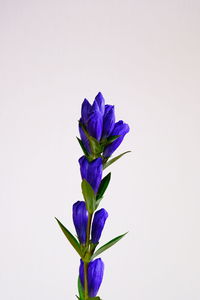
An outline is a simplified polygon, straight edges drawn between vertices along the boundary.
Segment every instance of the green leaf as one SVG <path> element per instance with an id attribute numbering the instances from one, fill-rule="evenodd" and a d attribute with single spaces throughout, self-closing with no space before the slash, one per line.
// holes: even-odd
<path id="1" fill-rule="evenodd" d="M 92 152 L 93 153 L 97 155 L 100 155 L 103 149 L 102 148 L 98 141 L 98 139 L 97 141 L 94 137 L 87 135 L 89 136 L 87 136 L 90 143 L 90 145 Z"/>
<path id="2" fill-rule="evenodd" d="M 89 183 L 84 179 L 83 180 L 81 185 L 82 189 L 82 192 L 86 203 L 87 209 L 91 215 L 95 210 L 96 208 L 96 196 L 94 192 L 94 191 Z"/>
<path id="3" fill-rule="evenodd" d="M 79 297 L 80 300 L 84 300 L 84 292 L 80 279 L 80 277 L 78 277 L 78 287 L 79 295 L 80 299 Z"/>
<path id="4" fill-rule="evenodd" d="M 88 155 L 88 153 L 82 141 L 82 140 L 77 137 L 76 137 L 83 151 L 83 152 L 87 157 Z"/>
<path id="5" fill-rule="evenodd" d="M 102 198 L 109 184 L 111 177 L 111 172 L 107 174 L 101 181 L 97 194 L 97 200 L 100 198 Z"/>
<path id="6" fill-rule="evenodd" d="M 120 158 L 126 154 L 132 151 L 127 151 L 123 153 L 107 161 L 104 165 L 103 169 L 107 168 L 109 166 L 119 159 Z"/>
<path id="7" fill-rule="evenodd" d="M 112 136 L 111 135 L 108 139 L 107 137 L 107 144 L 106 142 L 107 145 L 111 143 L 120 137 L 120 135 L 116 135 Z"/>
<path id="8" fill-rule="evenodd" d="M 103 150 L 100 144 L 97 139 L 96 139 L 88 134 L 87 130 L 86 130 L 84 125 L 80 122 L 79 123 L 89 141 L 92 153 L 97 155 L 101 155 L 100 154 L 102 151 Z"/>
<path id="9" fill-rule="evenodd" d="M 101 253 L 105 251 L 109 248 L 115 244 L 125 236 L 128 232 L 126 233 L 121 235 L 113 239 L 101 247 L 92 255 L 91 260 L 92 260 L 97 256 L 101 254 Z"/>
<path id="10" fill-rule="evenodd" d="M 82 256 L 82 254 L 80 245 L 76 238 L 72 235 L 68 229 L 56 218 L 55 218 L 59 225 L 66 238 L 67 238 L 70 243 L 80 256 L 81 258 Z"/>
<path id="11" fill-rule="evenodd" d="M 109 184 L 111 177 L 111 172 L 105 176 L 102 180 L 97 193 L 96 200 L 96 208 L 97 208 L 99 204 L 102 199 L 105 192 Z"/>

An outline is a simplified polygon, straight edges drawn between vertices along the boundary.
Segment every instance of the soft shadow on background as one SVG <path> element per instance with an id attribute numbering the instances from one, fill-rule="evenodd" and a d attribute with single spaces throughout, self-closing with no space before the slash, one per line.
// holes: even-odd
<path id="1" fill-rule="evenodd" d="M 4 300 L 71 300 L 75 298 L 79 259 L 68 244 L 54 220 L 55 215 L 73 231 L 71 216 L 71 207 L 74 202 L 81 199 L 78 159 L 82 154 L 75 137 L 78 133 L 77 124 L 80 114 L 80 106 L 85 96 L 91 101 L 100 90 L 109 104 L 115 104 L 117 119 L 122 119 L 129 123 L 131 130 L 117 154 L 132 149 L 132 153 L 123 158 L 112 167 L 112 182 L 102 204 L 110 213 L 102 239 L 102 243 L 129 229 L 127 237 L 102 256 L 106 266 L 104 280 L 99 294 L 105 299 L 166 300 L 200 300 L 200 252 L 199 229 L 200 194 L 199 190 L 200 150 L 199 132 L 200 128 L 200 1 L 126 1 L 88 1 L 46 0 L 26 1 L 2 0 L 0 4 L 0 151 L 0 205 L 1 209 L 0 228 L 1 241 L 0 270 L 0 298 Z"/>

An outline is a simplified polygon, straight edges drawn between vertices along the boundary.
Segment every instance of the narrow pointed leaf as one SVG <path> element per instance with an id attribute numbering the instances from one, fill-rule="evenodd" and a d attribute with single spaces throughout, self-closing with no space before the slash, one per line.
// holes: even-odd
<path id="1" fill-rule="evenodd" d="M 82 191 L 86 204 L 87 209 L 91 215 L 95 210 L 96 208 L 96 196 L 94 192 L 94 191 L 89 183 L 84 179 L 83 180 L 81 186 L 82 187 Z"/>
<path id="2" fill-rule="evenodd" d="M 109 166 L 119 159 L 120 158 L 126 154 L 132 151 L 127 151 L 113 158 L 108 160 L 104 165 L 103 169 L 107 168 Z"/>
<path id="3" fill-rule="evenodd" d="M 119 135 L 115 135 L 104 139 L 102 139 L 100 143 L 102 147 L 104 147 L 110 144 L 118 138 L 121 136 Z"/>
<path id="4" fill-rule="evenodd" d="M 102 148 L 100 144 L 97 139 L 96 139 L 88 134 L 88 133 L 84 126 L 80 121 L 79 123 L 89 141 L 90 145 L 90 147 L 92 151 L 93 154 L 100 154 L 102 152 Z"/>
<path id="5" fill-rule="evenodd" d="M 100 254 L 108 249 L 115 244 L 124 237 L 127 233 L 123 234 L 113 239 L 101 247 L 92 255 L 91 260 L 93 260 L 96 256 L 100 255 Z"/>
<path id="6" fill-rule="evenodd" d="M 82 254 L 80 245 L 76 238 L 72 235 L 68 229 L 56 218 L 55 218 L 59 225 L 61 229 L 65 236 L 73 247 L 82 258 Z"/>
<path id="7" fill-rule="evenodd" d="M 76 137 L 82 149 L 84 154 L 86 155 L 84 156 L 88 156 L 88 152 L 87 152 L 86 148 L 85 148 L 83 143 L 82 140 L 77 137 Z"/>
<path id="8" fill-rule="evenodd" d="M 102 152 L 102 148 L 98 141 L 99 140 L 97 140 L 93 137 L 92 136 L 88 136 L 88 141 L 89 139 L 91 150 L 92 148 L 92 153 L 97 154 L 97 155 L 101 153 Z"/>
<path id="9" fill-rule="evenodd" d="M 80 281 L 80 277 L 78 277 L 78 284 L 79 298 L 80 300 L 84 300 L 84 291 L 82 285 Z"/>
<path id="10" fill-rule="evenodd" d="M 95 208 L 97 209 L 100 203 L 103 198 L 102 196 L 100 199 L 99 197 L 96 201 L 96 205 Z"/>
<path id="11" fill-rule="evenodd" d="M 97 196 L 97 200 L 103 197 L 104 194 L 109 184 L 111 177 L 111 172 L 105 176 L 102 180 L 98 190 Z"/>
<path id="12" fill-rule="evenodd" d="M 107 139 L 107 145 L 111 143 L 116 140 L 116 139 L 120 137 L 120 135 L 116 135 L 112 136 L 108 138 Z"/>

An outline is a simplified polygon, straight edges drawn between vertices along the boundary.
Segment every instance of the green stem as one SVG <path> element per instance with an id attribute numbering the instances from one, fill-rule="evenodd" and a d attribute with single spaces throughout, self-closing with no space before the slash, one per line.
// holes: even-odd
<path id="1" fill-rule="evenodd" d="M 87 300 L 89 296 L 88 291 L 88 262 L 84 262 L 84 296 L 85 300 Z M 87 228 L 86 243 L 87 253 L 91 254 L 90 253 L 89 247 L 90 235 L 91 228 L 92 216 L 93 214 L 88 213 L 88 221 Z"/>
<path id="2" fill-rule="evenodd" d="M 84 262 L 84 299 L 87 300 L 88 298 L 88 280 L 87 276 L 88 272 L 88 263 Z"/>

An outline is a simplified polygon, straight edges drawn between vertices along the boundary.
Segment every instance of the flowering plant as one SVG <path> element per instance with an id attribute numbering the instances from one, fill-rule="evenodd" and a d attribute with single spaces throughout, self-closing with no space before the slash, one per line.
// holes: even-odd
<path id="1" fill-rule="evenodd" d="M 95 258 L 119 241 L 126 233 L 118 236 L 96 250 L 107 218 L 109 213 L 103 208 L 97 210 L 111 179 L 111 172 L 102 178 L 103 171 L 109 166 L 130 151 L 127 151 L 113 158 L 111 156 L 115 150 L 119 147 L 125 136 L 129 131 L 129 126 L 121 120 L 115 123 L 115 117 L 114 106 L 110 105 L 105 105 L 105 101 L 101 93 L 98 93 L 92 105 L 85 99 L 82 104 L 81 115 L 79 122 L 79 126 L 80 138 L 77 139 L 83 151 L 84 155 L 79 159 L 80 169 L 82 180 L 81 187 L 84 201 L 78 201 L 74 203 L 72 211 L 73 221 L 77 235 L 77 238 L 57 219 L 58 224 L 66 237 L 80 257 L 80 263 L 78 281 L 78 286 L 79 296 L 75 296 L 80 300 L 102 300 L 97 295 L 99 289 L 102 282 L 104 271 L 104 264 L 101 258 Z"/>

